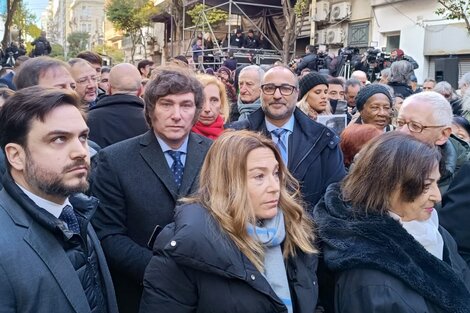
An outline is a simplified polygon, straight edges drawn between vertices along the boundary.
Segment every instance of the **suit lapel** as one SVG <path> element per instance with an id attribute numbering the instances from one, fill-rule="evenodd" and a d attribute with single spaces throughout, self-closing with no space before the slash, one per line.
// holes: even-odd
<path id="1" fill-rule="evenodd" d="M 294 173 L 304 158 L 316 143 L 320 137 L 320 132 L 309 131 L 302 127 L 301 118 L 299 115 L 298 109 L 294 112 L 295 118 L 294 129 L 289 144 L 289 162 L 288 167 L 292 174 Z"/>
<path id="2" fill-rule="evenodd" d="M 169 191 L 175 201 L 176 201 L 178 197 L 178 193 L 176 184 L 174 180 L 173 174 L 170 169 L 167 162 L 162 150 L 155 136 L 152 131 L 148 131 L 141 139 L 141 143 L 144 147 L 141 149 L 140 153 L 143 158 L 148 165 L 162 182 Z M 183 179 L 184 182 L 184 176 Z"/>
<path id="3" fill-rule="evenodd" d="M 196 136 L 192 133 L 190 133 L 188 142 L 188 146 L 185 165 L 183 175 L 182 183 L 180 187 L 179 195 L 184 196 L 188 195 L 195 180 L 197 179 L 207 152 L 202 144 L 202 140 Z"/>
<path id="4" fill-rule="evenodd" d="M 38 255 L 47 266 L 61 288 L 66 298 L 77 313 L 82 313 L 90 312 L 90 308 L 84 292 L 76 292 L 83 290 L 82 284 L 80 282 L 75 270 L 72 265 L 63 248 L 52 234 L 44 229 L 39 224 L 32 222 L 24 238 L 24 239 Z"/>

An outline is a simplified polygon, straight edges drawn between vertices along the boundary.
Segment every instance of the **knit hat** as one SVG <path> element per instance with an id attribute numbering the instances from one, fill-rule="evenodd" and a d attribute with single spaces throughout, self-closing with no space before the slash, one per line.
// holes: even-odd
<path id="1" fill-rule="evenodd" d="M 323 84 L 327 86 L 328 86 L 328 82 L 325 76 L 315 72 L 310 72 L 301 78 L 299 82 L 299 95 L 298 100 L 300 100 L 313 88 L 318 85 Z"/>
<path id="2" fill-rule="evenodd" d="M 378 84 L 369 84 L 362 88 L 358 93 L 356 97 L 356 107 L 358 111 L 362 111 L 363 108 L 368 99 L 374 95 L 380 93 L 386 95 L 390 102 L 391 104 L 392 102 L 392 98 L 389 91 L 388 90 L 384 85 Z"/>
<path id="3" fill-rule="evenodd" d="M 227 74 L 229 77 L 230 78 L 232 74 L 231 70 L 228 68 L 224 66 L 221 66 L 217 71 L 219 74 L 223 72 Z"/>

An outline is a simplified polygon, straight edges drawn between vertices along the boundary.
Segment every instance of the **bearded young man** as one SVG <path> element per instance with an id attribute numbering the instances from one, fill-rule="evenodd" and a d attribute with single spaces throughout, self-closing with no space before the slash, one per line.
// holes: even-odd
<path id="1" fill-rule="evenodd" d="M 88 179 L 90 168 L 90 159 L 87 142 L 88 130 L 79 99 L 75 93 L 71 91 L 35 86 L 20 90 L 5 103 L 0 115 L 0 144 L 6 155 L 7 170 L 3 177 L 3 188 L 0 193 L 0 263 L 0 312 L 38 312 L 42 313 L 57 312 L 118 312 L 112 282 L 99 241 L 89 221 L 96 209 L 98 201 L 81 193 L 88 189 Z"/>

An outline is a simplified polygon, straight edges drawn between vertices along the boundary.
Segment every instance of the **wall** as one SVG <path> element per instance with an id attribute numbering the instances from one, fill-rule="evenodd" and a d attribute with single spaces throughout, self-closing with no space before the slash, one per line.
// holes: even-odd
<path id="1" fill-rule="evenodd" d="M 429 66 L 428 61 L 424 56 L 425 35 L 426 33 L 424 24 L 426 20 L 437 20 L 441 19 L 433 11 L 438 7 L 437 0 L 410 0 L 391 3 L 391 1 L 372 0 L 372 3 L 377 4 L 373 9 L 374 20 L 372 34 L 372 40 L 378 42 L 378 48 L 387 46 L 387 35 L 394 33 L 400 33 L 400 48 L 415 59 L 421 67 L 414 71 L 420 84 L 422 81 L 427 74 L 426 70 Z"/>

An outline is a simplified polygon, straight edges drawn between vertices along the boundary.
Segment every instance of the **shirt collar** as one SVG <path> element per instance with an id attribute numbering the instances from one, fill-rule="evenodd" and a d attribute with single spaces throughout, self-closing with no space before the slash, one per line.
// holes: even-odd
<path id="1" fill-rule="evenodd" d="M 42 208 L 57 218 L 59 218 L 59 217 L 62 212 L 63 208 L 67 205 L 71 205 L 67 196 L 67 198 L 63 204 L 57 204 L 38 196 L 27 190 L 21 186 L 22 185 L 17 184 L 20 189 L 39 207 Z"/>
<path id="2" fill-rule="evenodd" d="M 155 135 L 157 140 L 163 152 L 164 153 L 171 150 L 175 151 L 179 151 L 185 153 L 183 154 L 187 154 L 187 149 L 189 137 L 189 133 L 186 137 L 182 145 L 177 149 L 176 150 L 171 148 L 165 141 L 156 134 Z"/>
<path id="3" fill-rule="evenodd" d="M 267 130 L 271 133 L 274 130 L 280 128 L 288 130 L 291 134 L 293 131 L 295 119 L 293 113 L 290 118 L 285 124 L 280 127 L 278 127 L 269 122 L 265 117 L 265 122 Z"/>

